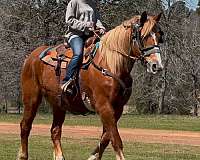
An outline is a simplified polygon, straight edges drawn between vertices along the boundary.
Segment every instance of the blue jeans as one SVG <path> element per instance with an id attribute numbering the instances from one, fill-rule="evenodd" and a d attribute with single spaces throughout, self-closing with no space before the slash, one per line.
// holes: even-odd
<path id="1" fill-rule="evenodd" d="M 73 77 L 76 72 L 79 72 L 79 68 L 81 67 L 83 56 L 84 42 L 83 38 L 79 37 L 74 37 L 76 38 L 71 39 L 69 44 L 70 44 L 71 49 L 72 47 L 73 54 L 72 58 L 69 63 L 67 67 L 65 78 L 62 80 L 65 82 L 69 80 L 69 79 Z"/>

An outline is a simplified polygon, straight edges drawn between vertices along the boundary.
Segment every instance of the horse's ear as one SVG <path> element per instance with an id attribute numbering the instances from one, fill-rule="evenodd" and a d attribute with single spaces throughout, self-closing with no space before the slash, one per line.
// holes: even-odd
<path id="1" fill-rule="evenodd" d="M 140 25 L 143 26 L 147 19 L 147 13 L 148 12 L 144 11 L 141 16 L 140 21 Z"/>
<path id="2" fill-rule="evenodd" d="M 162 15 L 162 12 L 156 16 L 155 15 L 153 19 L 157 22 L 159 22 Z"/>
<path id="3" fill-rule="evenodd" d="M 123 22 L 123 26 L 126 28 L 127 28 L 131 27 L 131 23 L 130 20 L 127 20 Z"/>

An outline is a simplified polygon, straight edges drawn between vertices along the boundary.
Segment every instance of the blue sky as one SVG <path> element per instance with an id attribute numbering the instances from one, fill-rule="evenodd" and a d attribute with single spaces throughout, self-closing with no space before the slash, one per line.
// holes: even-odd
<path id="1" fill-rule="evenodd" d="M 196 9 L 198 2 L 198 0 L 185 0 L 187 6 L 192 9 Z"/>
<path id="2" fill-rule="evenodd" d="M 181 0 L 183 1 L 187 4 L 185 5 L 191 9 L 195 10 L 197 8 L 198 0 Z M 165 5 L 166 7 L 167 5 L 167 3 L 165 3 L 169 0 L 163 0 L 163 2 Z M 180 1 L 178 0 L 172 0 L 175 2 L 176 1 Z"/>

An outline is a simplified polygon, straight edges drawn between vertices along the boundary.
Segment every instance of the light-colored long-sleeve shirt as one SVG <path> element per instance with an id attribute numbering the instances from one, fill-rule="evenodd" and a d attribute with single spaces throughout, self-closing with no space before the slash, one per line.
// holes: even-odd
<path id="1" fill-rule="evenodd" d="M 101 22 L 100 19 L 99 13 L 97 10 L 95 0 L 71 0 L 68 4 L 66 14 L 66 22 L 69 28 L 69 31 L 67 32 L 67 36 L 69 39 L 72 35 L 76 35 L 81 36 L 85 34 L 88 30 L 87 22 L 93 22 L 96 27 L 105 29 L 105 28 Z"/>

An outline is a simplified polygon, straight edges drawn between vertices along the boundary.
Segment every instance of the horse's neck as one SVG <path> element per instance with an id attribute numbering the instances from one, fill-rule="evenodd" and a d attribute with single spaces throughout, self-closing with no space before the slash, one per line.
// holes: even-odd
<path id="1" fill-rule="evenodd" d="M 108 41 L 109 37 L 107 37 L 107 40 L 103 38 L 103 39 L 101 42 L 100 53 L 99 51 L 100 57 L 102 62 L 101 63 L 105 66 L 113 73 L 119 76 L 122 75 L 126 74 L 130 74 L 131 71 L 134 63 L 130 59 L 120 53 L 123 53 L 127 55 L 128 55 L 130 51 L 130 34 L 129 32 L 125 32 L 126 35 L 122 37 L 120 35 L 116 37 L 113 41 L 109 40 Z M 117 32 L 117 30 L 112 30 L 111 32 Z M 126 42 L 128 43 L 123 43 Z M 112 33 L 108 33 L 110 34 Z M 121 32 L 120 34 L 122 34 Z M 111 35 L 107 35 L 109 36 Z"/>

